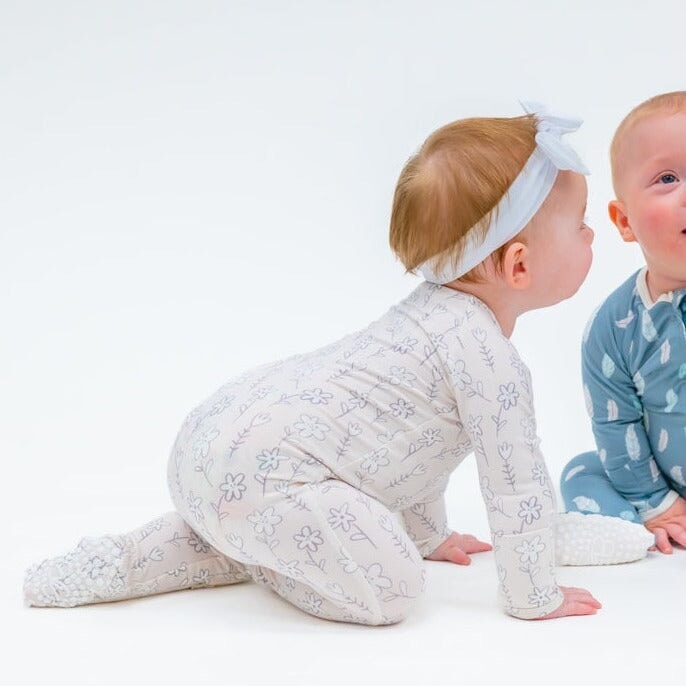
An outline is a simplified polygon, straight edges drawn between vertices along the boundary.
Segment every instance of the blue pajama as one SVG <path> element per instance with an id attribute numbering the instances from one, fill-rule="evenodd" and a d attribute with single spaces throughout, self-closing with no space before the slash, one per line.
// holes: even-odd
<path id="1" fill-rule="evenodd" d="M 582 348 L 582 374 L 586 404 L 590 416 L 597 449 L 577 456 L 566 465 L 561 478 L 561 492 L 566 510 L 610 515 L 636 521 L 646 521 L 664 512 L 679 496 L 686 497 L 686 332 L 682 309 L 686 309 L 686 290 L 665 293 L 653 302 L 648 291 L 645 268 L 635 273 L 606 299 L 592 316 L 584 333 Z"/>

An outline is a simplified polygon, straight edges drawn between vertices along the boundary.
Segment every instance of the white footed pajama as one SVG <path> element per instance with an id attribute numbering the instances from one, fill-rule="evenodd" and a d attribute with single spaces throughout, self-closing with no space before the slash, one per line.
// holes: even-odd
<path id="1" fill-rule="evenodd" d="M 394 623 L 406 616 L 424 586 L 423 560 L 449 536 L 443 496 L 449 476 L 468 454 L 474 453 L 491 530 L 501 598 L 507 613 L 526 619 L 545 615 L 559 606 L 563 598 L 554 576 L 555 495 L 539 448 L 528 370 L 486 306 L 475 297 L 424 282 L 404 300 L 366 328 L 318 351 L 263 366 L 226 384 L 188 416 L 170 453 L 168 476 L 173 503 L 184 522 L 172 513 L 157 520 L 160 528 L 130 547 L 131 535 L 116 538 L 107 556 L 88 548 L 44 563 L 28 573 L 25 594 L 33 605 L 77 604 L 250 579 L 264 584 L 306 612 L 329 619 L 368 624 Z M 76 590 L 68 593 L 70 574 Z M 90 554 L 107 560 L 93 563 Z M 98 591 L 94 583 L 102 570 Z"/>

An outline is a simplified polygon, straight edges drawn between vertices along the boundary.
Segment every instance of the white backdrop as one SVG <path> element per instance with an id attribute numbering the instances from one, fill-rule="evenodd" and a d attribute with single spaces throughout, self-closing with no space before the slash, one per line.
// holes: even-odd
<path id="1" fill-rule="evenodd" d="M 611 190 L 607 151 L 613 130 L 630 108 L 656 93 L 684 88 L 684 0 L 666 0 L 653 6 L 636 0 L 565 3 L 535 0 L 443 1 L 75 0 L 0 0 L 0 370 L 0 442 L 5 473 L 2 504 L 13 554 L 2 562 L 8 602 L 29 633 L 36 615 L 20 607 L 22 568 L 36 557 L 61 552 L 83 534 L 127 529 L 170 506 L 165 483 L 166 455 L 185 413 L 231 376 L 258 363 L 311 349 L 365 324 L 416 286 L 388 249 L 387 234 L 393 188 L 404 161 L 433 129 L 458 117 L 519 115 L 518 99 L 536 99 L 586 120 L 570 139 L 591 169 L 588 217 L 596 232 L 594 266 L 578 296 L 557 307 L 524 316 L 512 338 L 532 370 L 542 446 L 555 479 L 568 458 L 594 445 L 581 394 L 578 341 L 587 318 L 598 302 L 642 263 L 638 248 L 621 242 L 605 213 Z M 486 521 L 472 466 L 457 471 L 448 493 L 451 516 L 487 537 Z"/>

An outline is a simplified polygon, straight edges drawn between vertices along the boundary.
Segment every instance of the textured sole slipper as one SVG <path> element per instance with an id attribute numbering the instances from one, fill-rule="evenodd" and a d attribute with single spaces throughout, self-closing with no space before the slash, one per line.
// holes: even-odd
<path id="1" fill-rule="evenodd" d="M 583 514 L 576 512 L 556 514 L 556 563 L 561 566 L 587 566 L 621 564 L 640 560 L 646 556 L 649 548 L 655 544 L 654 536 L 644 526 L 620 518 L 594 514 Z"/>
<path id="2" fill-rule="evenodd" d="M 123 560 L 124 540 L 118 537 L 83 538 L 76 548 L 65 555 L 48 559 L 30 568 L 26 574 L 24 584 L 24 600 L 26 605 L 37 607 L 70 607 L 118 599 L 121 594 L 123 574 L 121 569 Z"/>

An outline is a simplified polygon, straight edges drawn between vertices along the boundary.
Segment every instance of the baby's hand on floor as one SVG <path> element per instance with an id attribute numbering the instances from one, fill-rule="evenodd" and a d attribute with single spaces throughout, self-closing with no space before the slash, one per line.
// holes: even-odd
<path id="1" fill-rule="evenodd" d="M 552 612 L 540 618 L 541 620 L 559 618 L 569 616 L 574 616 L 595 614 L 603 606 L 587 590 L 574 587 L 566 587 L 560 586 L 564 599 L 562 605 Z"/>
<path id="2" fill-rule="evenodd" d="M 670 555 L 673 551 L 672 540 L 682 546 L 686 547 L 686 500 L 680 496 L 665 512 L 649 520 L 644 523 L 647 529 L 651 531 L 655 536 L 655 548 L 661 552 Z"/>
<path id="3" fill-rule="evenodd" d="M 459 534 L 453 532 L 433 553 L 425 558 L 434 561 L 447 561 L 462 565 L 469 565 L 471 562 L 469 554 L 488 551 L 492 549 L 491 545 L 485 542 L 479 540 L 474 536 L 467 534 Z"/>

